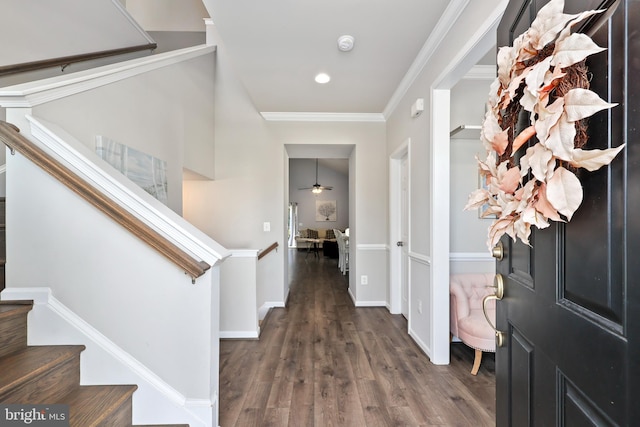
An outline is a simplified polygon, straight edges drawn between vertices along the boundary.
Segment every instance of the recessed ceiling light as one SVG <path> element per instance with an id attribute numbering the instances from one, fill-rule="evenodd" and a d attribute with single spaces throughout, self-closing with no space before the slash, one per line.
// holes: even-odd
<path id="1" fill-rule="evenodd" d="M 328 74 L 324 73 L 320 73 L 315 76 L 315 81 L 320 84 L 324 84 L 329 82 L 331 78 L 330 77 Z"/>
<path id="2" fill-rule="evenodd" d="M 338 47 L 340 51 L 347 52 L 352 50 L 354 46 L 354 37 L 350 35 L 343 35 L 338 38 Z"/>

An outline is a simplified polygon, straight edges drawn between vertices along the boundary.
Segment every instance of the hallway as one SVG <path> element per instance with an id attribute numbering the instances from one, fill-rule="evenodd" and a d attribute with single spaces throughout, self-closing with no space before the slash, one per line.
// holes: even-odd
<path id="1" fill-rule="evenodd" d="M 486 356 L 476 378 L 469 373 L 472 365 L 473 351 L 460 343 L 453 343 L 450 366 L 433 366 L 408 335 L 406 320 L 400 315 L 391 315 L 386 308 L 355 308 L 348 294 L 347 276 L 341 275 L 334 259 L 307 256 L 302 252 L 290 251 L 290 268 L 291 290 L 287 308 L 273 309 L 263 323 L 260 340 L 222 340 L 220 352 L 220 423 L 221 427 L 276 426 L 451 426 L 495 426 L 495 383 L 493 358 Z"/>

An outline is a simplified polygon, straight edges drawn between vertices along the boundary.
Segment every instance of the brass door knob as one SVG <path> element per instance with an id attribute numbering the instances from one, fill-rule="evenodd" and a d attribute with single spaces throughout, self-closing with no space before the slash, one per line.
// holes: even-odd
<path id="1" fill-rule="evenodd" d="M 504 339 L 505 333 L 496 329 L 495 325 L 492 322 L 487 313 L 487 303 L 492 300 L 501 300 L 504 296 L 504 280 L 502 274 L 496 274 L 494 281 L 494 286 L 496 290 L 494 294 L 486 295 L 483 299 L 482 303 L 483 313 L 487 321 L 491 327 L 495 331 L 496 341 L 496 346 L 501 348 L 504 344 Z"/>
<path id="2" fill-rule="evenodd" d="M 503 259 L 504 255 L 504 248 L 502 242 L 498 242 L 492 249 L 492 256 L 498 260 L 499 261 Z"/>

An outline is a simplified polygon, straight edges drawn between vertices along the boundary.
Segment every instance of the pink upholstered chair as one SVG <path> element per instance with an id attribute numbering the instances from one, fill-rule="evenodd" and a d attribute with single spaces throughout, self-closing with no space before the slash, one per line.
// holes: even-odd
<path id="1" fill-rule="evenodd" d="M 484 316 L 482 306 L 484 297 L 495 293 L 495 289 L 493 284 L 494 274 L 487 274 L 454 274 L 450 276 L 450 329 L 452 336 L 457 336 L 464 344 L 475 349 L 475 358 L 471 374 L 476 375 L 479 369 L 482 358 L 482 352 L 495 352 L 495 332 Z M 487 302 L 487 314 L 495 326 L 495 301 L 491 300 Z"/>

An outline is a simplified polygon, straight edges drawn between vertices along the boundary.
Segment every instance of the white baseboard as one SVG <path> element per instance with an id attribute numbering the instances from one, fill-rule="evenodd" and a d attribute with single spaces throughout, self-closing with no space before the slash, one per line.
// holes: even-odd
<path id="1" fill-rule="evenodd" d="M 29 314 L 28 327 L 28 345 L 71 345 L 82 344 L 86 347 L 81 356 L 81 385 L 108 384 L 137 384 L 138 388 L 133 397 L 134 405 L 133 424 L 146 424 L 187 423 L 193 426 L 211 427 L 211 414 L 212 402 L 208 400 L 187 398 L 133 357 L 127 353 L 53 297 L 49 288 L 7 288 L 0 293 L 2 301 L 21 300 L 34 300 L 34 306 Z"/>
<path id="2" fill-rule="evenodd" d="M 357 301 L 352 292 L 352 288 L 348 288 L 348 293 L 355 307 L 387 307 L 388 309 L 388 302 L 386 301 Z"/>
<path id="3" fill-rule="evenodd" d="M 220 339 L 258 339 L 260 332 L 258 327 L 258 331 L 220 331 Z"/>
<path id="4" fill-rule="evenodd" d="M 258 318 L 260 321 L 264 319 L 271 308 L 284 308 L 286 304 L 282 301 L 272 302 L 274 301 L 266 301 L 258 310 Z"/>
<path id="5" fill-rule="evenodd" d="M 408 332 L 409 335 L 414 341 L 429 358 L 432 359 L 432 352 L 428 345 L 422 341 L 416 333 L 414 333 L 410 328 Z"/>
<path id="6" fill-rule="evenodd" d="M 351 287 L 349 287 L 348 292 L 349 295 L 355 307 L 356 305 L 357 307 L 357 303 L 356 299 L 353 294 L 352 291 Z"/>
<path id="7" fill-rule="evenodd" d="M 358 301 L 354 303 L 356 307 L 387 307 L 387 302 L 385 301 Z"/>

